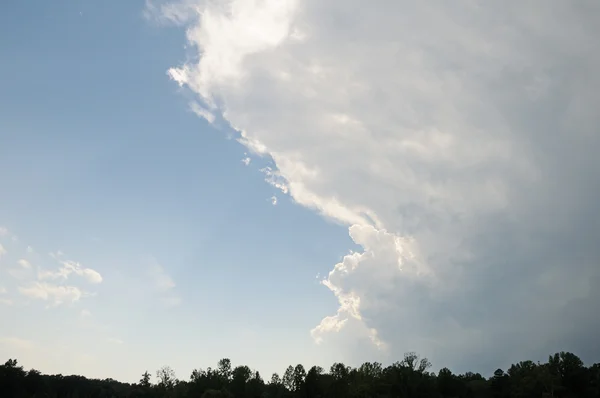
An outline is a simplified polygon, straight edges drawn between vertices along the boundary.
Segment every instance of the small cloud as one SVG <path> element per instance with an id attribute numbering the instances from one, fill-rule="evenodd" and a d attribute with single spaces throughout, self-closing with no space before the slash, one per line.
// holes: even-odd
<path id="1" fill-rule="evenodd" d="M 90 268 L 82 267 L 78 262 L 61 260 L 51 254 L 52 257 L 58 260 L 62 267 L 55 271 L 39 271 L 38 276 L 39 280 L 48 279 L 68 279 L 69 275 L 73 273 L 84 278 L 89 282 L 94 284 L 101 283 L 103 279 L 100 273 Z"/>
<path id="2" fill-rule="evenodd" d="M 178 305 L 182 302 L 181 298 L 177 295 L 175 290 L 176 284 L 159 263 L 153 260 L 153 264 L 150 268 L 148 273 L 154 285 L 155 289 L 157 289 L 159 293 L 158 299 L 164 307 L 173 307 Z"/>
<path id="3" fill-rule="evenodd" d="M 28 254 L 29 253 L 33 253 L 34 251 L 33 247 L 31 246 L 27 246 L 26 250 Z"/>
<path id="4" fill-rule="evenodd" d="M 11 299 L 3 297 L 0 297 L 0 305 L 5 305 L 9 306 L 13 304 L 13 302 Z M 6 294 L 7 292 L 6 288 L 5 288 L 2 286 L 0 286 L 0 295 Z"/>
<path id="5" fill-rule="evenodd" d="M 213 113 L 207 109 L 195 102 L 191 102 L 189 105 L 191 109 L 196 115 L 205 119 L 211 124 L 215 121 L 215 117 Z"/>
<path id="6" fill-rule="evenodd" d="M 287 182 L 285 178 L 280 175 L 279 171 L 274 170 L 270 167 L 266 167 L 260 170 L 266 175 L 265 181 L 281 191 L 286 195 L 289 191 L 289 187 Z"/>
<path id="7" fill-rule="evenodd" d="M 18 263 L 22 268 L 29 269 L 31 268 L 31 263 L 28 261 L 24 259 L 20 259 L 18 262 Z"/>
<path id="8" fill-rule="evenodd" d="M 165 306 L 168 307 L 175 307 L 181 304 L 182 301 L 180 297 L 176 296 L 171 296 L 173 297 L 168 297 L 163 299 L 162 301 Z"/>
<path id="9" fill-rule="evenodd" d="M 3 244 L 0 244 L 0 257 L 1 257 L 7 253 L 6 249 L 1 245 Z"/>
<path id="10" fill-rule="evenodd" d="M 275 196 L 273 196 L 269 199 L 271 200 L 271 204 L 274 206 L 277 205 L 278 201 L 277 197 Z"/>
<path id="11" fill-rule="evenodd" d="M 91 283 L 97 284 L 102 282 L 103 280 L 101 274 L 96 271 L 92 269 L 86 268 L 87 269 L 83 269 L 83 276 Z"/>
<path id="12" fill-rule="evenodd" d="M 120 345 L 124 344 L 125 343 L 121 340 L 116 338 L 109 338 L 107 341 L 110 343 Z"/>
<path id="13" fill-rule="evenodd" d="M 61 251 L 59 250 L 55 252 L 51 252 L 50 251 L 49 256 L 57 260 L 65 254 Z"/>
<path id="14" fill-rule="evenodd" d="M 168 290 L 173 289 L 176 285 L 172 278 L 168 275 L 160 264 L 156 263 L 150 268 L 150 274 L 154 282 L 156 287 L 160 290 Z"/>
<path id="15" fill-rule="evenodd" d="M 242 159 L 242 163 L 246 165 L 247 167 L 251 162 L 251 158 L 249 157 L 245 157 L 247 158 Z"/>
<path id="16" fill-rule="evenodd" d="M 8 271 L 6 272 L 14 278 L 20 280 L 30 280 L 32 271 L 29 269 L 24 267 L 20 267 L 18 268 L 13 268 L 6 270 Z"/>
<path id="17" fill-rule="evenodd" d="M 34 282 L 27 287 L 19 287 L 19 292 L 23 295 L 29 298 L 52 302 L 53 305 L 59 305 L 65 303 L 73 303 L 79 300 L 83 296 L 83 292 L 79 288 L 72 286 L 60 286 L 47 283 Z"/>
<path id="18" fill-rule="evenodd" d="M 81 310 L 80 315 L 82 318 L 87 318 L 92 316 L 90 315 L 92 315 L 90 311 L 86 309 L 82 309 L 84 310 Z"/>
<path id="19" fill-rule="evenodd" d="M 13 301 L 11 299 L 5 298 L 0 298 L 0 305 L 4 305 L 9 306 L 13 305 Z"/>
<path id="20" fill-rule="evenodd" d="M 2 237 L 8 235 L 9 233 L 8 229 L 4 227 L 0 227 L 0 237 Z"/>

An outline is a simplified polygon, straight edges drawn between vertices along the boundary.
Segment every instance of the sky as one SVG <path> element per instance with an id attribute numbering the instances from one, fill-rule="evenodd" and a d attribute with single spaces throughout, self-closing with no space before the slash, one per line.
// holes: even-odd
<path id="1" fill-rule="evenodd" d="M 507 2 L 382 0 L 372 4 L 356 0 L 187 0 L 26 2 L 10 0 L 0 6 L 0 317 L 0 359 L 17 358 L 23 366 L 47 372 L 136 381 L 147 371 L 169 364 L 181 379 L 226 357 L 259 370 L 265 379 L 293 364 L 330 366 L 336 360 L 355 366 L 365 361 L 395 362 L 410 350 L 427 357 L 438 368 L 487 373 L 523 359 L 545 360 L 553 351 L 572 351 L 589 363 L 600 361 L 598 304 L 600 275 L 600 113 L 600 51 L 595 39 L 600 33 L 600 5 L 593 0 Z"/>

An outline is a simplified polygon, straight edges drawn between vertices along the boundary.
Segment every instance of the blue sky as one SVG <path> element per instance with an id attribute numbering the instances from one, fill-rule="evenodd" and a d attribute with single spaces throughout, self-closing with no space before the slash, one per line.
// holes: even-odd
<path id="1" fill-rule="evenodd" d="M 24 365 L 49 371 L 80 372 L 131 379 L 163 362 L 186 372 L 194 367 L 213 365 L 224 355 L 273 372 L 290 360 L 310 360 L 310 326 L 335 307 L 335 298 L 315 280 L 352 246 L 345 230 L 290 202 L 266 183 L 260 169 L 270 163 L 258 158 L 247 166 L 242 163 L 246 149 L 190 112 L 184 98 L 165 73 L 172 62 L 183 58 L 184 31 L 157 27 L 143 17 L 144 2 L 113 2 L 109 5 L 86 1 L 66 1 L 59 4 L 11 2 L 2 5 L 0 35 L 2 54 L 0 100 L 0 179 L 3 185 L 0 212 L 0 224 L 19 237 L 18 245 L 7 237 L 1 238 L 7 254 L 0 260 L 4 269 L 12 266 L 33 246 L 39 266 L 56 266 L 46 253 L 63 251 L 67 257 L 101 273 L 104 280 L 95 290 L 97 295 L 68 306 L 44 310 L 44 301 L 0 308 L 3 318 L 15 320 L 0 327 L 0 335 L 49 341 L 61 334 L 80 336 L 89 332 L 70 325 L 82 310 L 89 310 L 98 326 L 110 325 L 110 333 L 97 331 L 94 350 L 99 354 L 110 346 L 109 339 L 119 339 L 132 349 L 127 356 L 140 357 L 125 369 L 114 370 L 115 351 L 92 366 L 79 368 L 77 362 L 35 361 L 35 356 L 21 359 Z M 124 278 L 143 279 L 156 261 L 173 281 L 181 304 L 174 308 L 161 308 L 158 295 L 137 303 Z M 260 337 L 259 349 L 265 349 L 265 340 L 273 342 L 271 354 L 255 355 L 253 349 L 227 348 L 229 339 L 241 340 L 240 332 Z M 8 290 L 19 283 L 3 272 L 0 283 Z M 281 360 L 269 357 L 278 351 L 287 353 Z M 273 195 L 280 197 L 276 207 L 270 203 Z M 10 354 L 2 346 L 1 355 Z"/>
<path id="2" fill-rule="evenodd" d="M 0 318 L 0 355 L 47 372 L 73 373 L 135 381 L 145 371 L 169 365 L 185 380 L 193 368 L 212 366 L 222 357 L 257 368 L 266 378 L 292 364 L 391 362 L 414 350 L 428 357 L 437 367 L 487 372 L 525 358 L 542 359 L 554 351 L 572 350 L 587 361 L 598 361 L 600 321 L 593 315 L 598 298 L 599 178 L 597 112 L 600 58 L 593 38 L 598 35 L 599 12 L 559 1 L 476 6 L 469 2 L 423 4 L 386 0 L 373 7 L 358 0 L 226 0 L 3 2 L 0 12 Z"/>

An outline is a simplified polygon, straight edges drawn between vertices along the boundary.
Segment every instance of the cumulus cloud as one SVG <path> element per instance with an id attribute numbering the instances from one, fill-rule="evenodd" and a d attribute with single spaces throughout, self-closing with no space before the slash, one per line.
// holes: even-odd
<path id="1" fill-rule="evenodd" d="M 83 279 L 89 283 L 94 284 L 102 283 L 103 279 L 100 273 L 90 268 L 83 267 L 80 263 L 64 259 L 64 254 L 60 251 L 53 253 L 49 253 L 49 257 L 45 258 L 34 254 L 32 247 L 24 243 L 20 244 L 11 245 L 12 249 L 10 255 L 13 258 L 9 261 L 15 266 L 0 269 L 0 280 L 4 281 L 3 276 L 12 276 L 8 280 L 12 283 L 11 290 L 18 294 L 0 297 L 0 304 L 9 305 L 21 302 L 26 298 L 46 302 L 48 306 L 54 306 L 74 303 L 82 298 L 95 294 L 91 292 L 86 292 L 80 287 L 78 278 Z M 54 269 L 49 267 L 55 260 L 60 266 Z M 8 292 L 2 287 L 0 291 L 1 296 Z M 36 258 L 35 264 L 31 262 L 29 258 Z M 7 231 L 6 235 L 12 237 L 11 233 Z"/>
<path id="2" fill-rule="evenodd" d="M 56 285 L 43 282 L 32 282 L 31 284 L 25 287 L 19 287 L 19 292 L 25 296 L 33 299 L 37 299 L 50 302 L 53 305 L 59 305 L 65 303 L 73 303 L 79 301 L 83 295 L 83 293 L 78 287 L 72 286 L 68 286 Z"/>
<path id="3" fill-rule="evenodd" d="M 90 268 L 82 267 L 78 262 L 57 259 L 61 266 L 58 270 L 54 271 L 43 270 L 39 272 L 38 277 L 40 279 L 61 279 L 66 280 L 72 274 L 82 277 L 90 283 L 96 284 L 101 283 L 103 279 L 100 273 Z"/>
<path id="4" fill-rule="evenodd" d="M 192 90 L 206 109 L 225 118 L 240 135 L 239 141 L 256 154 L 271 157 L 277 168 L 265 170 L 269 182 L 291 196 L 295 201 L 349 227 L 349 235 L 363 250 L 344 257 L 323 282 L 339 301 L 339 310 L 321 321 L 311 332 L 317 341 L 330 345 L 338 341 L 365 341 L 378 355 L 395 357 L 408 350 L 416 350 L 438 362 L 471 367 L 549 353 L 557 349 L 571 349 L 590 357 L 600 355 L 597 339 L 600 322 L 593 311 L 600 297 L 595 285 L 600 281 L 600 249 L 596 242 L 600 233 L 600 159 L 595 153 L 600 146 L 598 103 L 600 99 L 600 56 L 595 38 L 600 34 L 600 9 L 594 1 L 472 2 L 417 2 L 386 0 L 373 5 L 357 0 L 234 0 L 226 2 L 191 1 L 168 3 L 164 16 L 187 26 L 188 43 L 198 51 L 195 60 L 169 69 L 170 78 Z"/>

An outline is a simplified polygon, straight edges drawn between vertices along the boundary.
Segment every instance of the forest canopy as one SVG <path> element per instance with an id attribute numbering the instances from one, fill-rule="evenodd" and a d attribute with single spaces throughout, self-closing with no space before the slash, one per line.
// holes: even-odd
<path id="1" fill-rule="evenodd" d="M 600 398 L 600 363 L 586 367 L 578 356 L 569 352 L 562 352 L 551 355 L 545 363 L 538 363 L 528 360 L 515 363 L 505 370 L 499 369 L 486 377 L 478 373 L 455 374 L 449 368 L 443 368 L 436 373 L 431 371 L 431 363 L 413 352 L 405 354 L 403 359 L 385 367 L 379 363 L 367 362 L 356 368 L 335 362 L 327 371 L 318 365 L 307 369 L 301 364 L 291 365 L 280 375 L 275 373 L 267 381 L 256 371 L 245 365 L 235 366 L 226 358 L 220 360 L 215 368 L 195 369 L 186 380 L 179 380 L 171 367 L 164 366 L 152 374 L 146 371 L 141 374 L 139 382 L 131 384 L 109 379 L 88 379 L 82 376 L 45 375 L 34 369 L 27 371 L 14 359 L 10 359 L 0 366 L 0 397 L 7 398 L 43 397 L 56 398 L 119 398 L 123 397 L 172 398 L 315 398 L 319 397 L 362 398 L 416 398 L 420 397 L 519 398 L 539 397 Z"/>

